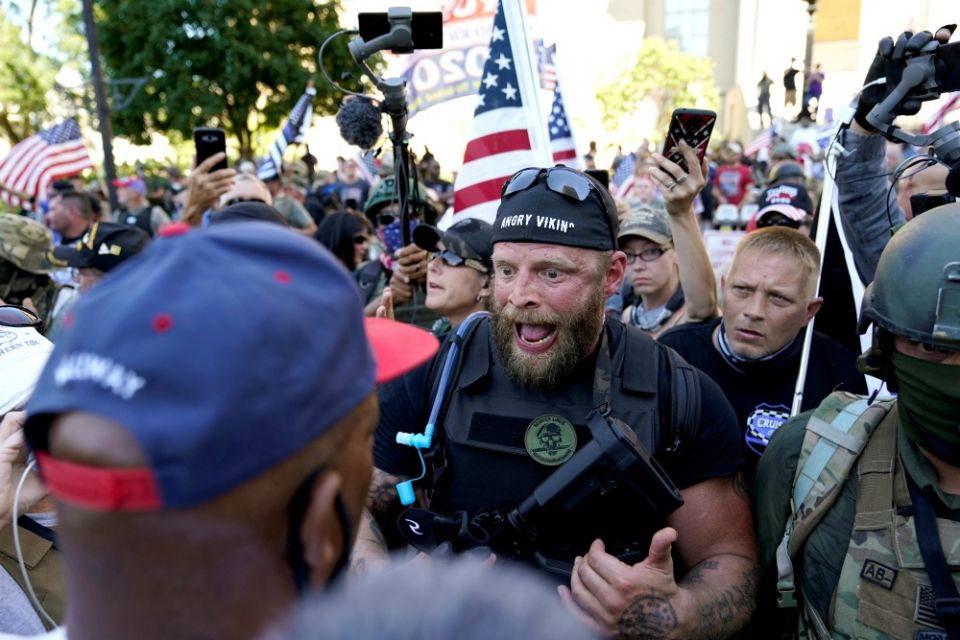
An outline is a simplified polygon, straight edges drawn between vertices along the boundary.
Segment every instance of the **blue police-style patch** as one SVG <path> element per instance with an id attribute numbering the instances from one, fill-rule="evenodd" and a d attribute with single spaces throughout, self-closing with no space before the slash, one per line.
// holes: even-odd
<path id="1" fill-rule="evenodd" d="M 754 411 L 747 417 L 746 423 L 747 429 L 745 435 L 745 441 L 750 450 L 758 455 L 762 455 L 771 438 L 778 428 L 784 424 L 790 417 L 790 410 L 785 405 L 770 405 L 762 403 L 755 407 Z"/>

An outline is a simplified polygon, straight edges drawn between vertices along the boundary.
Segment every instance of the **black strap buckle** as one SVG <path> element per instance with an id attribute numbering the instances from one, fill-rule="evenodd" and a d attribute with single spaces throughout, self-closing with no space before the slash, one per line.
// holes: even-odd
<path id="1" fill-rule="evenodd" d="M 934 605 L 938 618 L 941 622 L 945 624 L 949 621 L 960 621 L 960 598 L 956 597 L 944 597 L 935 599 Z"/>

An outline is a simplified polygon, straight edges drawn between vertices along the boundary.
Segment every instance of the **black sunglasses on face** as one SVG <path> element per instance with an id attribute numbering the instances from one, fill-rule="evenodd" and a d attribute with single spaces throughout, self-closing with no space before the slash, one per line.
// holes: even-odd
<path id="1" fill-rule="evenodd" d="M 370 241 L 370 237 L 363 235 L 357 235 L 352 238 L 355 245 L 361 245 Z"/>
<path id="2" fill-rule="evenodd" d="M 0 325 L 11 327 L 30 327 L 41 333 L 43 325 L 42 320 L 37 314 L 23 307 L 15 305 L 0 305 Z"/>
<path id="3" fill-rule="evenodd" d="M 536 183 L 540 175 L 546 173 L 546 185 L 549 190 L 576 201 L 585 202 L 592 191 L 596 193 L 609 223 L 611 215 L 615 216 L 615 212 L 611 212 L 608 207 L 603 195 L 589 179 L 575 171 L 562 166 L 546 169 L 533 167 L 521 170 L 504 183 L 501 193 L 501 198 L 505 198 L 530 188 Z M 617 244 L 612 226 L 610 230 L 614 248 Z"/>
<path id="4" fill-rule="evenodd" d="M 395 221 L 400 219 L 400 214 L 388 212 L 379 214 L 378 219 L 378 223 L 383 226 L 389 225 Z M 419 212 L 410 214 L 410 220 L 419 219 L 420 215 Z"/>

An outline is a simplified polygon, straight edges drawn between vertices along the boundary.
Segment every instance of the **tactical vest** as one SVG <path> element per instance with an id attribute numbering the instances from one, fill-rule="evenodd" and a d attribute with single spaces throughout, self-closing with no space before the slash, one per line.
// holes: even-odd
<path id="1" fill-rule="evenodd" d="M 451 396 L 440 422 L 444 469 L 434 487 L 429 508 L 448 515 L 465 510 L 471 517 L 488 509 L 507 511 L 521 502 L 590 436 L 585 419 L 592 406 L 592 384 L 587 382 L 563 393 L 518 393 L 518 388 L 494 359 L 489 320 L 484 320 L 468 335 Z M 612 415 L 629 425 L 648 449 L 668 468 L 676 449 L 693 436 L 699 423 L 699 382 L 692 367 L 674 353 L 635 329 L 628 329 L 619 322 L 606 321 L 612 369 L 611 398 Z M 564 563 L 585 552 L 595 538 L 603 539 L 609 552 L 631 563 L 645 558 L 651 535 L 664 525 L 663 519 L 634 508 L 626 489 L 616 488 L 588 504 L 581 504 L 574 513 L 546 513 L 536 548 L 544 556 Z M 671 402 L 682 396 L 683 408 Z M 690 418 L 684 411 L 696 412 L 697 418 Z M 531 443 L 531 431 L 538 435 Z"/>
<path id="2" fill-rule="evenodd" d="M 152 212 L 154 207 L 150 204 L 133 211 L 123 211 L 119 217 L 118 222 L 128 225 L 137 227 L 143 230 L 152 237 L 154 235 L 151 223 Z"/>
<path id="3" fill-rule="evenodd" d="M 826 622 L 813 607 L 804 602 L 798 625 L 798 638 L 835 638 L 929 640 L 945 638 L 932 605 L 935 599 L 918 543 L 907 479 L 897 451 L 897 417 L 895 401 L 884 401 L 868 406 L 861 397 L 836 391 L 815 411 L 808 424 L 794 482 L 795 513 L 784 539 L 792 557 L 799 552 L 808 535 L 832 507 L 855 463 L 856 467 L 856 513 L 847 551 Z M 945 557 L 957 585 L 960 581 L 960 522 L 936 519 Z M 782 545 L 777 555 L 783 585 Z"/>

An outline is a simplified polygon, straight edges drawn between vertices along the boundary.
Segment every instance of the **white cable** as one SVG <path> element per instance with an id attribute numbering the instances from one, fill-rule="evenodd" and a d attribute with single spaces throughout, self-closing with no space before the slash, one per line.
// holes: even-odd
<path id="1" fill-rule="evenodd" d="M 34 590 L 26 568 L 21 546 L 19 532 L 19 527 L 17 523 L 18 517 L 18 507 L 21 491 L 29 474 L 34 468 L 36 463 L 32 458 L 21 476 L 15 491 L 14 500 L 12 507 L 12 528 L 15 548 L 18 564 L 25 584 L 27 588 L 27 594 L 35 608 L 52 628 L 56 628 L 58 625 L 42 606 Z"/>

